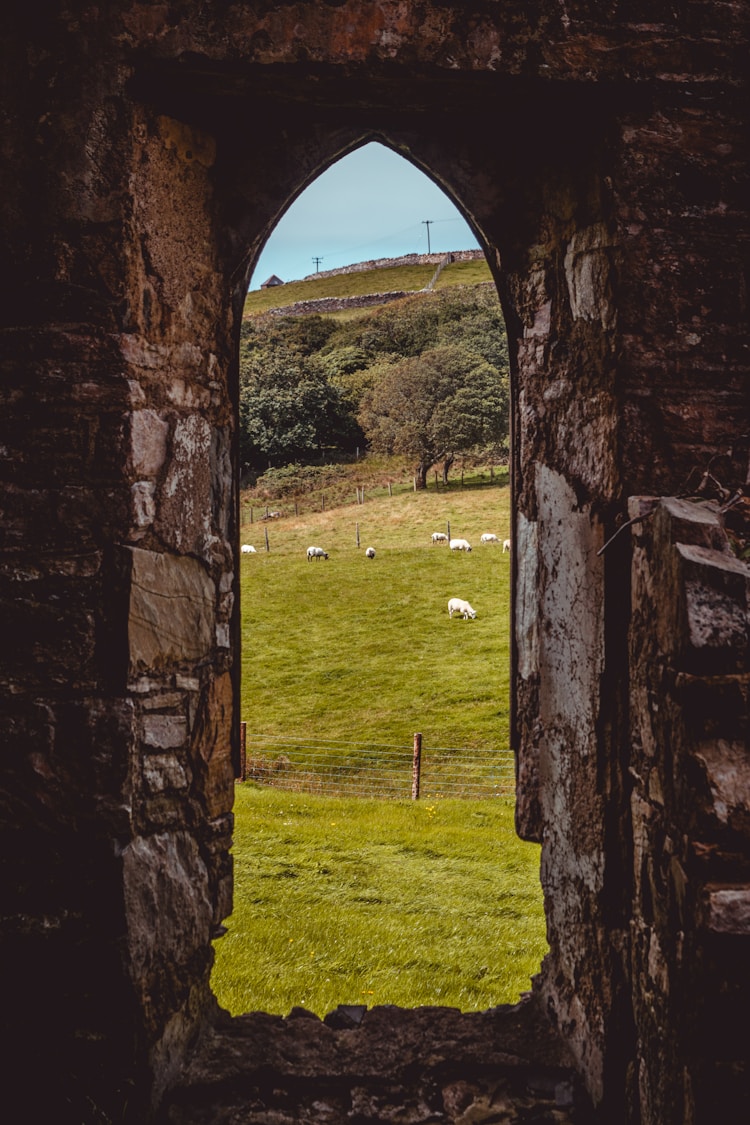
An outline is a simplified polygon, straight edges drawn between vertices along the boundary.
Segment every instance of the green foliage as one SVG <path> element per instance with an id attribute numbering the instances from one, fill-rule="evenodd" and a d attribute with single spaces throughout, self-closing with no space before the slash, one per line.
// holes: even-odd
<path id="1" fill-rule="evenodd" d="M 446 473 L 454 454 L 482 445 L 500 447 L 507 437 L 508 384 L 507 343 L 496 294 L 485 286 L 421 294 L 362 314 L 343 323 L 321 316 L 248 318 L 242 326 L 240 349 L 240 455 L 243 466 L 260 470 L 293 461 L 309 463 L 365 445 L 357 414 L 363 409 L 375 449 L 406 452 L 418 460 L 421 479 L 432 463 L 428 457 L 443 458 Z M 455 400 L 442 411 L 438 436 L 417 440 L 385 415 L 378 421 L 372 417 L 376 404 L 395 401 L 392 393 L 377 394 L 381 384 L 392 388 L 397 377 L 424 384 L 440 365 L 444 371 L 449 357 L 454 364 L 454 391 L 441 397 Z M 472 385 L 456 398 L 456 379 L 469 380 Z"/>
<path id="2" fill-rule="evenodd" d="M 491 443 L 500 444 L 508 434 L 508 380 L 479 355 L 458 344 L 443 344 L 413 357 L 391 364 L 363 397 L 358 419 L 371 447 L 379 452 L 408 454 L 417 462 L 417 483 L 424 488 L 429 467 L 441 459 L 444 463 L 444 477 L 458 452 Z"/>
<path id="3" fill-rule="evenodd" d="M 240 455 L 242 466 L 256 468 L 321 458 L 328 449 L 353 450 L 362 440 L 362 436 L 341 388 L 330 382 L 315 361 L 316 354 L 335 328 L 319 317 L 260 320 L 243 326 L 240 349 Z"/>
<path id="4" fill-rule="evenodd" d="M 340 1004 L 449 1005 L 469 1012 L 519 1000 L 546 951 L 538 846 L 521 842 L 514 833 L 512 801 L 383 801 L 314 797 L 257 789 L 247 783 L 237 786 L 235 809 L 235 903 L 227 935 L 217 942 L 212 983 L 220 1003 L 234 1014 L 254 1009 L 284 1015 L 298 1004 L 322 1016 Z"/>

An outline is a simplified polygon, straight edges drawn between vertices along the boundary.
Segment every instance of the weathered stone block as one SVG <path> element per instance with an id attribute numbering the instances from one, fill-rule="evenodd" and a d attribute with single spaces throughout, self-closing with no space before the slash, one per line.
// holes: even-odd
<path id="1" fill-rule="evenodd" d="M 131 676 L 162 669 L 168 666 L 185 664 L 208 658 L 215 642 L 215 586 L 204 567 L 195 559 L 152 552 L 137 548 L 129 548 L 130 569 L 129 638 L 129 663 Z"/>
<path id="2" fill-rule="evenodd" d="M 706 925 L 713 933 L 732 935 L 750 935 L 750 885 L 729 887 L 707 887 L 707 898 Z"/>
<path id="3" fill-rule="evenodd" d="M 198 711 L 193 740 L 193 749 L 197 772 L 202 779 L 203 793 L 208 815 L 213 819 L 231 811 L 234 795 L 234 772 L 231 757 L 231 737 L 233 706 L 233 688 L 230 674 L 226 673 L 211 682 L 206 690 Z"/>
<path id="4" fill-rule="evenodd" d="M 705 547 L 678 543 L 676 549 L 680 559 L 685 601 L 687 633 L 685 638 L 686 654 L 691 668 L 705 666 L 715 673 L 723 670 L 731 671 L 746 664 L 750 648 L 750 619 L 748 615 L 750 600 L 750 567 L 734 556 Z"/>
<path id="5" fill-rule="evenodd" d="M 151 714 L 143 717 L 142 722 L 145 745 L 162 749 L 167 749 L 183 746 L 187 738 L 188 731 L 186 718 L 182 715 Z"/>
<path id="6" fill-rule="evenodd" d="M 174 964 L 186 964 L 196 950 L 209 941 L 211 917 L 207 872 L 195 840 L 185 831 L 135 838 L 123 851 L 123 886 L 128 923 L 128 953 L 133 980 L 140 991 L 147 996 L 154 980 Z"/>
<path id="7" fill-rule="evenodd" d="M 152 794 L 161 793 L 170 790 L 184 790 L 188 787 L 189 781 L 185 769 L 176 756 L 172 754 L 146 755 L 143 760 L 143 777 L 147 787 Z"/>
<path id="8" fill-rule="evenodd" d="M 169 425 L 155 411 L 147 409 L 134 412 L 131 417 L 131 461 L 133 473 L 140 477 L 155 477 L 161 469 L 166 459 Z"/>

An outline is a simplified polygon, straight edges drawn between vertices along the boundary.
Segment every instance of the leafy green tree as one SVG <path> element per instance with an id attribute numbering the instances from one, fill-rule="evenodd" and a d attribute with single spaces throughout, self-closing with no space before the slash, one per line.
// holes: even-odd
<path id="1" fill-rule="evenodd" d="M 239 411 L 240 429 L 240 457 L 242 465 L 257 469 L 299 461 L 305 463 L 319 459 L 330 449 L 352 450 L 362 442 L 362 435 L 344 392 L 327 380 L 316 364 L 314 356 L 307 356 L 285 341 L 241 351 Z"/>
<path id="2" fill-rule="evenodd" d="M 433 464 L 442 461 L 444 481 L 457 454 L 482 445 L 506 440 L 508 431 L 508 378 L 480 356 L 460 345 L 444 344 L 413 357 L 408 357 L 391 364 L 381 371 L 377 382 L 364 394 L 358 419 L 371 447 L 378 452 L 408 455 L 414 459 L 417 487 L 426 488 L 427 473 Z"/>

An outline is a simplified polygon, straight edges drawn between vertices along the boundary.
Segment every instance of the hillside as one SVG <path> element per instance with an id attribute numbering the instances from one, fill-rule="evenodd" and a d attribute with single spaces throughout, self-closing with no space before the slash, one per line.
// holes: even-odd
<path id="1" fill-rule="evenodd" d="M 286 283 L 279 287 L 248 292 L 243 315 L 249 317 L 304 301 L 314 301 L 326 298 L 343 298 L 393 292 L 419 292 L 427 287 L 436 270 L 434 262 L 414 265 L 401 265 L 339 273 Z M 458 261 L 445 266 L 437 280 L 435 290 L 491 282 L 492 278 L 485 259 L 471 261 Z"/>

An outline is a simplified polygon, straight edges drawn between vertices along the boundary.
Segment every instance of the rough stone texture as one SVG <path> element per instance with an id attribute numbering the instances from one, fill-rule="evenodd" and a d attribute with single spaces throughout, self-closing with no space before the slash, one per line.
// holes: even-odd
<path id="1" fill-rule="evenodd" d="M 606 1125 L 705 1125 L 748 1120 L 747 1040 L 728 1034 L 748 1007 L 744 893 L 748 885 L 746 585 L 721 543 L 719 513 L 707 521 L 671 500 L 636 527 L 633 582 L 627 533 L 597 553 L 626 518 L 627 498 L 688 493 L 708 469 L 730 489 L 747 480 L 747 238 L 748 232 L 747 11 L 740 3 L 559 3 L 345 0 L 86 5 L 8 1 L 2 8 L 4 89 L 0 219 L 9 287 L 0 311 L 4 350 L 0 367 L 0 605 L 2 609 L 2 811 L 4 1041 L 10 1044 L 6 1102 L 22 1120 L 144 1123 L 209 1019 L 210 938 L 231 906 L 229 749 L 237 719 L 236 459 L 237 341 L 244 291 L 256 257 L 285 207 L 328 165 L 366 140 L 382 140 L 426 170 L 464 209 L 485 250 L 506 312 L 513 376 L 513 465 L 514 557 L 514 726 L 521 833 L 542 842 L 550 951 L 535 987 Z M 374 1082 L 354 1112 L 396 1121 L 400 1112 Z M 176 630 L 159 606 L 169 599 L 188 610 Z M 459 1076 L 441 1113 L 464 1114 Z M 145 937 L 163 895 L 170 925 Z"/>
<path id="2" fill-rule="evenodd" d="M 559 1037 L 552 1032 L 537 1003 L 527 1002 L 468 1015 L 451 1008 L 424 1008 L 408 1011 L 392 1007 L 341 1006 L 321 1021 L 305 1009 L 294 1009 L 287 1019 L 256 1013 L 217 1023 L 204 1036 L 180 1087 L 165 1101 L 159 1121 L 165 1125 L 241 1125 L 252 1122 L 338 1122 L 395 1121 L 410 1123 L 449 1121 L 461 1124 L 535 1122 L 562 1125 L 584 1125 L 592 1120 L 591 1107 Z"/>
<path id="3" fill-rule="evenodd" d="M 750 976 L 746 968 L 750 935 L 750 758 L 748 751 L 749 566 L 730 554 L 717 508 L 664 500 L 655 505 L 638 500 L 631 503 L 633 515 L 648 515 L 634 526 L 631 658 L 633 886 L 631 984 L 638 1037 L 636 1074 L 644 1119 L 677 1125 L 682 1121 L 741 1120 L 748 1107 L 749 1040 L 742 1026 L 750 997 Z"/>
<path id="4" fill-rule="evenodd" d="M 201 564 L 190 558 L 184 558 L 137 549 L 130 549 L 129 663 L 131 677 L 146 671 L 158 671 L 173 665 L 198 661 L 209 657 L 214 641 L 215 588 L 212 581 Z"/>

